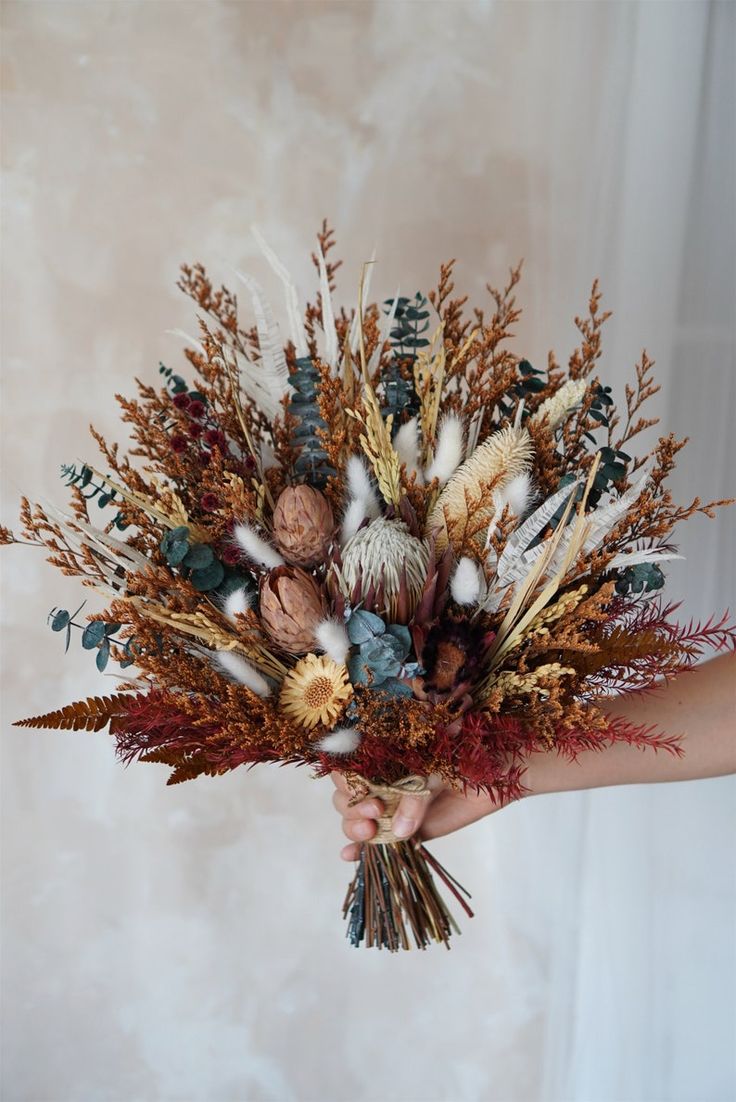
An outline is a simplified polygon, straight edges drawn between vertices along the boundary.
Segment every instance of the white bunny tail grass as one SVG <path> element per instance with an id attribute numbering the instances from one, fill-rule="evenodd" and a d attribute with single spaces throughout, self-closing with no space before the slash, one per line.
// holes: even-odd
<path id="1" fill-rule="evenodd" d="M 218 651 L 213 656 L 213 662 L 234 680 L 242 684 L 261 697 L 266 697 L 270 695 L 271 689 L 265 678 L 241 656 L 231 651 Z"/>
<path id="2" fill-rule="evenodd" d="M 256 564 L 272 569 L 284 564 L 284 560 L 280 554 L 248 524 L 243 523 L 236 526 L 234 530 L 234 537 L 244 554 Z"/>
<path id="3" fill-rule="evenodd" d="M 316 745 L 321 751 L 339 755 L 351 754 L 358 746 L 361 740 L 361 735 L 357 728 L 338 727 L 317 741 Z"/>
<path id="4" fill-rule="evenodd" d="M 351 646 L 344 624 L 335 619 L 325 619 L 318 624 L 314 633 L 315 639 L 321 649 L 330 659 L 339 664 L 345 664 Z"/>
<path id="5" fill-rule="evenodd" d="M 243 614 L 249 610 L 252 604 L 252 598 L 250 593 L 244 588 L 239 588 L 232 591 L 225 600 L 223 610 L 227 618 L 233 622 L 238 614 Z"/>
<path id="6" fill-rule="evenodd" d="M 363 499 L 354 499 L 349 504 L 345 512 L 342 523 L 340 544 L 343 546 L 356 534 L 367 515 L 365 505 Z"/>
<path id="7" fill-rule="evenodd" d="M 398 455 L 401 462 L 406 464 L 407 473 L 410 475 L 416 471 L 419 484 L 423 484 L 423 478 L 419 468 L 419 448 L 418 419 L 414 417 L 400 427 L 396 433 L 393 442 L 394 448 Z"/>
<path id="8" fill-rule="evenodd" d="M 358 455 L 351 455 L 348 460 L 346 466 L 346 479 L 349 497 L 366 499 L 373 498 L 377 501 L 375 488 L 365 462 Z"/>
<path id="9" fill-rule="evenodd" d="M 439 429 L 437 443 L 433 461 L 425 470 L 426 481 L 430 482 L 436 477 L 442 487 L 456 471 L 462 460 L 464 452 L 464 428 L 462 420 L 454 415 L 448 415 L 443 421 Z"/>
<path id="10" fill-rule="evenodd" d="M 497 507 L 502 511 L 507 504 L 515 517 L 520 517 L 524 515 L 532 499 L 532 488 L 531 477 L 526 471 L 511 480 L 495 495 Z"/>
<path id="11" fill-rule="evenodd" d="M 373 520 L 380 516 L 381 510 L 375 488 L 365 463 L 357 456 L 353 455 L 348 460 L 346 467 L 346 477 L 349 499 L 342 523 L 341 542 L 343 546 L 354 536 L 365 519 Z"/>
<path id="12" fill-rule="evenodd" d="M 464 606 L 477 604 L 480 599 L 483 584 L 481 572 L 478 564 L 472 559 L 468 557 L 462 557 L 459 561 L 451 581 L 451 594 L 454 601 L 458 604 Z"/>

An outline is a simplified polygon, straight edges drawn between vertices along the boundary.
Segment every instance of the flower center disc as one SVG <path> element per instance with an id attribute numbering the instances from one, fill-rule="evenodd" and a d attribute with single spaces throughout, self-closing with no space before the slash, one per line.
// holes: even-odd
<path id="1" fill-rule="evenodd" d="M 307 706 L 311 708 L 319 708 L 325 704 L 332 698 L 333 692 L 333 684 L 330 678 L 321 676 L 313 678 L 307 686 L 304 693 L 304 701 Z"/>

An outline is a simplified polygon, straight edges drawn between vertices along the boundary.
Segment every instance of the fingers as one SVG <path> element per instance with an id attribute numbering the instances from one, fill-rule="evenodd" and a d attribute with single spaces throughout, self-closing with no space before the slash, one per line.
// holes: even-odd
<path id="1" fill-rule="evenodd" d="M 353 843 L 342 848 L 340 856 L 345 861 L 355 862 L 359 860 L 361 848 L 360 844 Z"/>
<path id="2" fill-rule="evenodd" d="M 384 807 L 383 803 L 380 799 L 373 797 L 363 800 L 355 804 L 351 804 L 352 798 L 350 794 L 337 791 L 333 794 L 333 804 L 344 819 L 356 819 L 365 818 L 376 819 L 383 813 Z"/>
<path id="3" fill-rule="evenodd" d="M 375 835 L 377 828 L 375 820 L 383 813 L 384 807 L 382 801 L 376 798 L 365 799 L 355 804 L 350 803 L 353 797 L 350 791 L 342 791 L 338 789 L 333 795 L 333 804 L 342 817 L 342 823 L 343 831 L 348 838 L 355 842 L 366 841 Z"/>

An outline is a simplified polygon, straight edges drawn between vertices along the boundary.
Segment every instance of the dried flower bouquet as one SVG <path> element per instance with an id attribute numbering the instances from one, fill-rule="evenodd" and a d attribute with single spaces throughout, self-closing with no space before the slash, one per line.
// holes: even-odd
<path id="1" fill-rule="evenodd" d="M 680 753 L 676 735 L 609 719 L 599 705 L 606 693 L 639 691 L 694 664 L 706 649 L 735 645 L 734 629 L 721 621 L 678 626 L 660 594 L 674 526 L 699 511 L 710 516 L 720 503 L 676 505 L 665 483 L 684 441 L 663 435 L 651 455 L 635 456 L 632 443 L 653 422 L 641 408 L 656 391 L 650 358 L 643 354 L 621 416 L 597 372 L 605 314 L 595 283 L 585 316 L 575 320 L 582 339 L 564 371 L 551 354 L 544 370 L 513 354 L 506 345 L 517 318 L 515 269 L 488 314 L 453 296 L 452 263 L 442 266 L 436 292 L 366 305 L 371 269 L 367 266 L 355 309 L 334 311 L 333 233 L 324 225 L 314 255 L 320 292 L 301 314 L 294 283 L 263 240 L 258 242 L 284 287 L 289 338 L 285 344 L 257 282 L 238 274 L 255 324 L 246 329 L 234 293 L 214 288 L 201 265 L 183 267 L 179 285 L 198 307 L 199 334 L 187 342 L 185 376 L 161 365 L 162 386 L 138 383 L 139 397 L 118 399 L 133 442 L 128 455 L 92 430 L 104 462 L 62 469 L 72 494 L 69 513 L 22 502 L 22 541 L 3 527 L 1 542 L 43 545 L 54 565 L 106 596 L 108 607 L 80 622 L 65 609 L 53 609 L 49 624 L 69 641 L 75 628 L 102 671 L 111 659 L 121 667 L 120 689 L 22 722 L 20 726 L 109 731 L 124 763 L 136 759 L 170 766 L 169 784 L 261 762 L 306 763 L 320 776 L 336 769 L 348 775 L 357 793 L 378 791 L 390 808 L 403 790 L 423 791 L 430 775 L 507 800 L 521 795 L 526 755 L 541 748 L 569 757 L 619 741 Z M 344 907 L 352 943 L 398 948 L 447 941 L 455 923 L 438 889 L 437 880 L 469 911 L 462 889 L 420 844 L 393 839 L 387 818 L 373 844 L 366 845 Z"/>

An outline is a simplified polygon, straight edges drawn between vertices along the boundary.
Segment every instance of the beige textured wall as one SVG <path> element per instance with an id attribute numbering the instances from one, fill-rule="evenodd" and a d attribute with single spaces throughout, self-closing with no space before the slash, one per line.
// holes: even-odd
<path id="1" fill-rule="evenodd" d="M 597 273 L 618 316 L 609 325 L 606 370 L 618 389 L 643 342 L 655 351 L 672 392 L 657 403 L 673 427 L 692 432 L 695 457 L 678 476 L 683 491 L 725 493 L 729 479 L 725 440 L 734 379 L 728 359 L 728 285 L 717 249 L 730 225 L 723 194 L 709 205 L 721 222 L 713 259 L 683 299 L 683 264 L 702 240 L 693 197 L 724 178 L 724 143 L 716 142 L 711 176 L 694 188 L 704 100 L 704 59 L 715 40 L 702 4 L 383 2 L 11 2 L 3 4 L 3 523 L 13 523 L 18 493 L 62 502 L 58 463 L 93 456 L 85 431 L 90 419 L 110 438 L 119 437 L 113 392 L 130 390 L 133 373 L 153 379 L 159 359 L 178 365 L 179 344 L 165 329 L 194 327 L 189 303 L 174 287 L 179 261 L 200 259 L 225 283 L 236 266 L 249 269 L 277 294 L 248 234 L 255 220 L 306 291 L 313 232 L 325 214 L 334 222 L 345 261 L 339 292 L 351 304 L 361 262 L 377 247 L 375 286 L 382 295 L 431 286 L 442 258 L 460 256 L 459 284 L 479 297 L 520 255 L 526 257 L 520 348 L 534 361 L 574 345 L 573 318 Z M 729 1009 L 718 1004 L 721 960 L 681 962 L 680 945 L 694 942 L 693 892 L 707 897 L 712 944 L 727 945 L 728 885 L 710 883 L 700 856 L 727 835 L 733 789 L 713 786 L 707 798 L 613 794 L 519 807 L 435 848 L 473 890 L 478 913 L 453 952 L 390 958 L 347 950 L 338 913 L 348 870 L 335 859 L 340 844 L 326 789 L 301 772 L 268 770 L 166 789 L 157 766 L 121 770 L 104 735 L 29 733 L 9 729 L 11 720 L 100 690 L 99 678 L 76 646 L 67 655 L 43 622 L 50 606 L 76 607 L 78 585 L 55 574 L 32 550 L 3 552 L 3 992 L 6 1102 L 405 1100 L 621 1098 L 619 1051 L 630 1053 L 629 1098 L 680 1097 L 673 1083 L 726 1083 Z M 676 567 L 672 584 L 695 613 L 732 601 L 733 524 L 696 522 L 685 541 L 704 574 Z M 672 898 L 667 861 L 672 845 L 694 851 Z M 604 901 L 624 932 L 617 942 L 590 916 L 591 899 Z M 652 977 L 642 949 L 655 918 L 665 940 Z M 623 993 L 600 979 L 606 967 L 629 984 Z M 635 1030 L 625 1007 L 647 1011 Z M 616 1020 L 588 1034 L 611 1006 Z M 628 892 L 634 868 L 645 888 Z"/>

